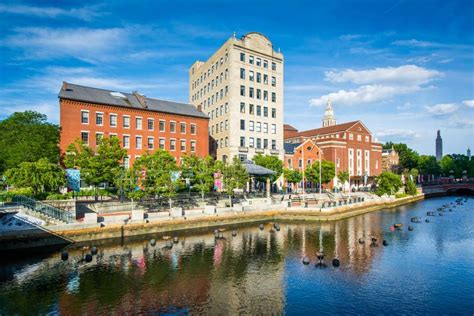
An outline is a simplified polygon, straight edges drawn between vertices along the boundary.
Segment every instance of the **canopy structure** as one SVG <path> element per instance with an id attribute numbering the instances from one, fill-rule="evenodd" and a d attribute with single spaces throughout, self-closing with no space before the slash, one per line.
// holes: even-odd
<path id="1" fill-rule="evenodd" d="M 248 160 L 242 163 L 242 164 L 250 176 L 268 176 L 273 175 L 276 173 L 275 172 L 271 170 L 255 164 L 251 161 Z"/>

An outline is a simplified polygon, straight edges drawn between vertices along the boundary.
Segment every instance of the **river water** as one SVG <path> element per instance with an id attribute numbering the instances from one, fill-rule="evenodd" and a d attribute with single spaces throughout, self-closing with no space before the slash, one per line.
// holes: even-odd
<path id="1" fill-rule="evenodd" d="M 31 255 L 26 258 L 1 257 L 0 262 L 0 315 L 21 314 L 61 314 L 65 315 L 86 314 L 221 314 L 448 314 L 473 315 L 474 309 L 474 199 L 470 198 L 462 205 L 454 205 L 451 212 L 445 211 L 442 216 L 427 217 L 426 212 L 455 201 L 457 197 L 443 197 L 430 199 L 405 206 L 371 213 L 335 222 L 313 223 L 280 222 L 280 232 L 273 229 L 272 223 L 266 223 L 262 231 L 257 223 L 228 229 L 222 232 L 224 238 L 215 240 L 212 230 L 176 234 L 180 240 L 168 249 L 162 235 L 144 236 L 130 240 L 95 242 L 99 252 L 89 264 L 81 259 L 87 251 L 70 247 L 68 261 L 61 261 L 60 251 Z M 326 267 L 316 266 L 316 253 L 323 248 Z M 391 231 L 393 223 L 404 223 L 403 229 Z M 422 216 L 422 223 L 410 223 L 410 217 Z M 334 268 L 331 261 L 335 257 L 339 258 L 340 266 Z M 369 235 L 377 236 L 377 245 L 371 245 Z M 312 262 L 308 265 L 302 264 L 303 256 L 308 256 Z M 150 239 L 156 239 L 156 246 L 150 245 Z M 359 244 L 359 238 L 364 238 L 366 244 Z M 407 229 L 410 224 L 414 227 L 413 232 Z M 381 245 L 384 239 L 388 242 L 388 246 Z M 232 229 L 238 234 L 232 237 Z"/>

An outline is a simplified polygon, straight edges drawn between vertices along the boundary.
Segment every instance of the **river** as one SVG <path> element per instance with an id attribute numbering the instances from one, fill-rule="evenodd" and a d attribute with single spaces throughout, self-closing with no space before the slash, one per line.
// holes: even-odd
<path id="1" fill-rule="evenodd" d="M 366 214 L 334 222 L 313 223 L 293 222 L 281 222 L 278 232 L 270 222 L 265 223 L 262 231 L 258 224 L 229 227 L 221 233 L 223 238 L 216 239 L 212 230 L 177 233 L 178 241 L 164 240 L 162 235 L 140 236 L 132 239 L 95 242 L 98 252 L 89 263 L 82 259 L 91 250 L 75 245 L 68 248 L 69 260 L 61 261 L 61 251 L 52 250 L 23 257 L 1 256 L 0 261 L 0 315 L 23 314 L 90 314 L 241 314 L 474 314 L 474 199 L 469 197 L 463 205 L 453 205 L 440 215 L 426 217 L 426 211 L 434 211 L 443 204 L 454 203 L 457 197 L 450 196 L 430 199 L 408 205 Z M 316 254 L 321 249 L 325 254 L 324 266 L 316 266 Z M 422 223 L 410 223 L 410 217 L 422 216 Z M 401 230 L 390 228 L 395 223 L 405 224 Z M 336 256 L 340 262 L 340 267 L 334 267 L 332 261 Z M 307 255 L 312 263 L 305 265 L 301 261 Z M 370 235 L 377 237 L 376 245 L 371 244 Z M 156 239 L 156 245 L 149 244 L 151 239 Z M 382 240 L 387 240 L 388 246 L 383 246 Z M 359 243 L 359 238 L 364 238 L 364 244 Z M 413 232 L 407 229 L 409 225 L 413 226 Z"/>

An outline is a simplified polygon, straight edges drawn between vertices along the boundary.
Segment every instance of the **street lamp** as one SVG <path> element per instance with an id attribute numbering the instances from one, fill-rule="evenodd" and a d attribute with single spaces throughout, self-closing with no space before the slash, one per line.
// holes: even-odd
<path id="1" fill-rule="evenodd" d="M 320 148 L 319 153 L 319 197 L 321 200 L 322 186 L 322 174 L 321 161 L 322 163 L 321 159 L 321 156 L 323 152 Z"/>
<path id="2" fill-rule="evenodd" d="M 303 201 L 305 201 L 305 164 L 304 151 L 305 153 L 304 147 L 301 152 L 302 152 L 302 168 L 303 192 Z M 307 147 L 308 151 L 310 151 L 314 148 L 314 144 L 313 146 L 309 146 Z M 321 153 L 321 150 L 320 151 Z"/>

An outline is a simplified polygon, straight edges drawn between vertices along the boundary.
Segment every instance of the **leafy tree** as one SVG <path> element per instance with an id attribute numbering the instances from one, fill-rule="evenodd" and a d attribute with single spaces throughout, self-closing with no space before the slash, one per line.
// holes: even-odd
<path id="1" fill-rule="evenodd" d="M 345 187 L 344 183 L 345 184 L 348 180 L 349 182 L 350 177 L 349 173 L 346 171 L 340 171 L 337 176 L 339 180 L 343 185 L 343 190 Z"/>
<path id="2" fill-rule="evenodd" d="M 271 155 L 266 155 L 258 154 L 253 157 L 253 160 L 255 164 L 271 170 L 275 172 L 275 174 L 270 176 L 271 181 L 273 182 L 282 174 L 283 170 L 283 162 L 277 157 L 279 156 Z"/>
<path id="3" fill-rule="evenodd" d="M 442 157 L 441 161 L 439 162 L 442 173 L 444 176 L 448 176 L 450 175 L 450 171 L 452 170 L 454 171 L 455 164 L 453 158 L 449 155 L 445 155 L 447 156 Z"/>
<path id="4" fill-rule="evenodd" d="M 383 147 L 385 149 L 389 149 L 393 147 L 396 152 L 398 153 L 399 157 L 399 162 L 400 168 L 401 170 L 408 169 L 408 170 L 419 167 L 418 166 L 419 154 L 415 151 L 410 148 L 405 144 L 401 143 L 395 144 L 391 142 L 387 142 Z"/>
<path id="5" fill-rule="evenodd" d="M 396 193 L 402 186 L 403 185 L 399 175 L 396 174 L 389 171 L 383 171 L 377 178 L 377 185 L 376 194 L 380 196 L 384 195 L 385 194 L 391 195 Z"/>
<path id="6" fill-rule="evenodd" d="M 286 167 L 283 171 L 284 177 L 288 183 L 299 183 L 302 179 L 302 175 L 300 171 L 293 169 L 286 169 Z"/>
<path id="7" fill-rule="evenodd" d="M 42 158 L 46 158 L 51 163 L 59 163 L 59 143 L 60 131 L 58 126 L 47 122 L 47 116 L 30 110 L 24 112 L 16 112 L 3 121 L 0 121 L 0 174 L 2 174 L 5 170 L 19 166 L 23 162 L 36 162 Z"/>
<path id="8" fill-rule="evenodd" d="M 234 189 L 243 189 L 249 179 L 249 176 L 245 168 L 241 163 L 238 157 L 236 155 L 233 159 L 232 164 L 225 164 L 223 167 L 223 179 L 224 189 L 229 196 L 230 200 L 234 195 Z"/>
<path id="9" fill-rule="evenodd" d="M 44 193 L 48 193 L 57 192 L 66 182 L 65 173 L 59 165 L 55 163 L 50 163 L 45 157 L 35 162 L 24 162 L 20 164 L 18 168 L 8 169 L 5 174 L 7 183 L 17 188 L 31 188 L 35 196 Z"/>
<path id="10" fill-rule="evenodd" d="M 418 168 L 421 174 L 424 175 L 434 175 L 438 176 L 440 174 L 441 170 L 439 165 L 437 161 L 436 160 L 435 156 L 429 155 L 421 155 L 419 158 L 418 164 Z"/>
<path id="11" fill-rule="evenodd" d="M 323 160 L 322 162 L 316 161 L 305 169 L 305 177 L 310 181 L 314 183 L 319 183 L 320 167 L 321 162 L 321 183 L 326 184 L 330 182 L 335 176 L 335 165 L 332 161 Z"/>
<path id="12" fill-rule="evenodd" d="M 106 182 L 115 184 L 121 173 L 121 163 L 128 152 L 121 148 L 119 139 L 115 137 L 111 138 L 103 138 L 97 147 L 95 153 L 94 150 L 79 140 L 69 145 L 64 160 L 64 164 L 69 168 L 79 168 L 81 171 L 81 178 L 90 185 L 94 186 L 96 194 L 95 197 L 97 201 L 97 190 L 99 185 Z"/>
<path id="13" fill-rule="evenodd" d="M 417 193 L 417 189 L 415 183 L 409 179 L 407 179 L 405 185 L 405 192 L 410 195 L 416 195 Z"/>
<path id="14" fill-rule="evenodd" d="M 185 156 L 183 159 L 183 163 L 181 168 L 184 176 L 190 178 L 192 181 L 192 185 L 198 189 L 201 193 L 202 201 L 204 201 L 205 192 L 206 193 L 210 192 L 212 187 L 214 183 L 214 173 L 215 169 L 214 162 L 212 157 L 208 156 L 204 158 L 200 158 L 194 155 L 189 156 Z"/>
<path id="15" fill-rule="evenodd" d="M 133 166 L 132 174 L 137 184 L 143 188 L 143 191 L 150 195 L 157 195 L 169 198 L 170 209 L 172 206 L 172 198 L 177 194 L 177 185 L 172 177 L 178 170 L 174 157 L 167 151 L 160 149 L 151 154 L 147 153 L 136 160 Z"/>

